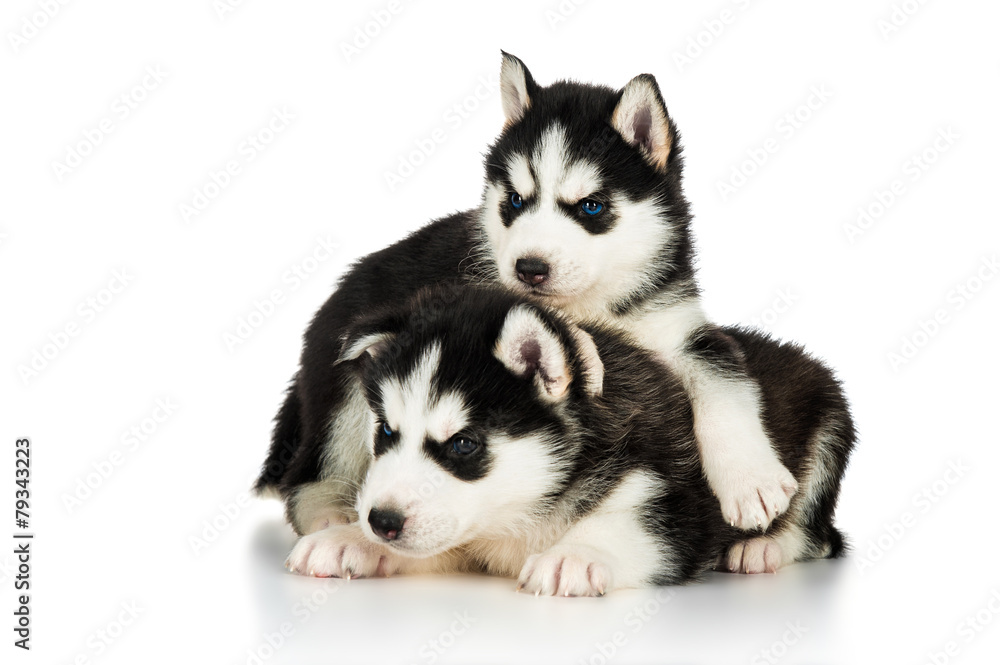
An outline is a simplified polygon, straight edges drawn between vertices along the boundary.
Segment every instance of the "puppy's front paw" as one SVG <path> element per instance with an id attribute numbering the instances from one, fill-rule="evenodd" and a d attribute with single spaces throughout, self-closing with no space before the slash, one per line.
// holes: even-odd
<path id="1" fill-rule="evenodd" d="M 733 470 L 723 482 L 715 490 L 719 498 L 724 518 L 731 525 L 744 530 L 759 528 L 766 529 L 777 516 L 787 511 L 791 499 L 798 489 L 797 483 L 789 471 L 775 459 L 772 463 L 762 464 L 749 464 Z"/>
<path id="2" fill-rule="evenodd" d="M 728 570 L 735 573 L 756 574 L 768 572 L 773 573 L 785 564 L 782 548 L 775 540 L 765 537 L 758 537 L 737 543 L 730 548 L 725 557 L 725 565 Z"/>
<path id="3" fill-rule="evenodd" d="M 371 577 L 377 575 L 387 576 L 391 573 L 392 561 L 384 549 L 366 539 L 357 524 L 333 525 L 300 538 L 286 561 L 286 566 L 291 572 L 319 577 L 337 577 L 346 578 Z"/>
<path id="4" fill-rule="evenodd" d="M 602 596 L 610 589 L 613 581 L 611 567 L 604 562 L 605 558 L 600 551 L 593 548 L 578 546 L 561 547 L 556 546 L 541 554 L 532 555 L 526 562 L 519 576 L 517 588 L 537 595 L 578 596 Z"/>

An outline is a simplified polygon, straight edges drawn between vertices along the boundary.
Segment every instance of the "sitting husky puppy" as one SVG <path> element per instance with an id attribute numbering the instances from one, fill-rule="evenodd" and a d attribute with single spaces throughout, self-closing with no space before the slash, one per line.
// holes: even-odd
<path id="1" fill-rule="evenodd" d="M 839 556 L 845 545 L 832 520 L 840 483 L 854 440 L 852 422 L 838 383 L 827 369 L 796 346 L 775 343 L 758 332 L 733 328 L 704 342 L 704 348 L 738 359 L 738 365 L 720 367 L 719 374 L 751 375 L 762 387 L 765 426 L 785 465 L 792 470 L 801 487 L 788 512 L 777 518 L 766 536 L 742 542 L 743 533 L 727 524 L 703 475 L 694 436 L 692 407 L 680 381 L 650 353 L 609 327 L 589 326 L 585 332 L 550 310 L 501 290 L 469 288 L 422 293 L 406 307 L 361 321 L 349 330 L 338 362 L 359 361 L 367 404 L 365 449 L 345 452 L 359 457 L 339 464 L 369 468 L 355 499 L 357 522 L 329 525 L 300 539 L 286 563 L 294 571 L 319 576 L 358 577 L 413 572 L 481 571 L 518 578 L 518 588 L 538 595 L 600 596 L 611 589 L 687 582 L 719 563 L 744 572 L 772 571 L 794 561 Z M 733 352 L 729 336 L 739 341 L 741 352 Z"/>
<path id="2" fill-rule="evenodd" d="M 351 366 L 326 362 L 352 320 L 373 308 L 404 301 L 423 287 L 448 281 L 485 282 L 537 297 L 578 321 L 613 326 L 627 331 L 675 372 L 690 395 L 701 464 L 727 522 L 746 530 L 766 526 L 788 507 L 797 482 L 781 462 L 761 420 L 761 391 L 752 377 L 742 373 L 739 351 L 702 314 L 694 271 L 689 209 L 681 188 L 682 159 L 679 138 L 653 77 L 641 74 L 620 90 L 569 82 L 538 86 L 520 59 L 504 54 L 500 83 L 506 127 L 487 155 L 485 192 L 480 208 L 436 221 L 403 240 L 358 262 L 316 315 L 305 335 L 301 366 L 277 417 L 269 455 L 256 486 L 258 491 L 275 490 L 285 499 L 288 519 L 299 534 L 308 534 L 324 523 L 353 519 L 351 488 L 365 477 L 365 459 L 354 453 L 367 445 L 367 408 Z"/>

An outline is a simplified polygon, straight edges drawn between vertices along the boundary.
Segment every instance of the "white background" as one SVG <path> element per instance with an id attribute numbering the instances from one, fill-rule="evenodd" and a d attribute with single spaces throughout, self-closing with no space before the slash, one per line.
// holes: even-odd
<path id="1" fill-rule="evenodd" d="M 988 2 L 908 2 L 897 30 L 884 34 L 894 2 L 632 2 L 534 3 L 408 2 L 355 54 L 343 50 L 388 2 L 246 2 L 223 14 L 211 0 L 152 3 L 113 1 L 69 2 L 47 19 L 33 0 L 4 2 L 0 56 L 0 302 L 2 341 L 3 539 L 13 534 L 13 446 L 17 436 L 32 437 L 32 651 L 13 648 L 13 540 L 2 548 L 4 663 L 251 662 L 308 663 L 546 662 L 768 662 L 761 649 L 780 662 L 994 662 L 1000 640 L 1000 575 L 997 571 L 997 333 L 1000 280 L 987 263 L 1000 249 L 996 205 L 1000 5 Z M 286 575 L 281 564 L 293 541 L 276 502 L 248 501 L 246 491 L 265 454 L 272 417 L 297 362 L 302 331 L 348 263 L 441 215 L 478 204 L 482 153 L 502 125 L 496 80 L 502 47 L 522 58 L 542 85 L 564 77 L 621 86 L 637 73 L 653 72 L 683 136 L 706 308 L 717 322 L 764 322 L 779 337 L 800 341 L 838 370 L 852 401 L 861 439 L 843 487 L 838 520 L 857 548 L 849 560 L 792 566 L 771 577 L 713 576 L 705 583 L 666 592 L 625 590 L 597 600 L 537 599 L 514 594 L 512 580 L 423 578 L 332 583 Z M 181 212 L 231 159 L 241 168 L 199 214 L 186 221 Z M 440 127 L 444 141 L 393 189 L 385 179 Z M 276 108 L 295 115 L 292 121 L 248 161 L 247 137 L 266 128 Z M 774 152 L 727 198 L 718 188 L 771 138 Z M 276 289 L 281 300 L 234 349 L 225 340 Z M 894 200 L 852 242 L 845 230 L 899 179 Z M 88 154 L 61 179 L 54 164 L 77 149 Z M 905 338 L 920 345 L 903 364 L 891 362 Z M 177 405 L 153 430 L 156 399 Z M 124 269 L 129 284 L 117 295 L 102 291 Z M 123 627 L 122 603 L 135 603 L 140 616 Z M 335 257 L 313 253 L 326 238 L 340 245 Z M 920 327 L 940 310 L 945 322 L 925 335 Z M 450 635 L 456 611 L 472 625 Z M 785 116 L 799 112 L 798 128 L 789 133 Z M 80 147 L 106 121 L 99 143 Z M 164 71 L 163 81 L 145 78 L 147 67 Z M 146 426 L 145 441 L 125 434 Z M 288 271 L 309 269 L 298 284 Z"/>

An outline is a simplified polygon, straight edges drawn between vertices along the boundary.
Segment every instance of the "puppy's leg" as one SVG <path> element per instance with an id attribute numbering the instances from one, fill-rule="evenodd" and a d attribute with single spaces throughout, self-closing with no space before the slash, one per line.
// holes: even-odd
<path id="1" fill-rule="evenodd" d="M 694 415 L 694 427 L 703 466 L 710 486 L 719 499 L 724 518 L 730 524 L 742 529 L 767 528 L 777 516 L 787 511 L 790 500 L 797 490 L 797 482 L 775 453 L 760 420 L 760 400 L 756 386 L 751 381 L 713 376 L 711 370 L 694 367 L 690 393 Z"/>
<path id="2" fill-rule="evenodd" d="M 806 556 L 810 548 L 807 536 L 797 525 L 789 524 L 779 532 L 741 541 L 733 545 L 722 558 L 722 566 L 730 572 L 747 574 L 774 573 L 780 568 L 803 558 L 811 558 Z"/>
<path id="3" fill-rule="evenodd" d="M 634 471 L 625 478 L 598 507 L 573 524 L 560 540 L 546 551 L 528 557 L 520 573 L 517 588 L 536 595 L 581 596 L 603 595 L 613 589 L 643 586 L 663 573 L 667 556 L 661 541 L 648 531 L 642 521 L 643 506 L 653 499 L 661 488 L 658 480 L 642 471 Z"/>
<path id="4" fill-rule="evenodd" d="M 348 579 L 365 577 L 388 576 L 395 574 L 427 572 L 449 572 L 455 569 L 452 558 L 447 555 L 441 555 L 420 559 L 400 556 L 387 547 L 373 542 L 366 538 L 359 524 L 355 522 L 348 524 L 335 524 L 300 538 L 286 561 L 286 566 L 291 572 L 319 577 L 336 577 Z"/>
<path id="5" fill-rule="evenodd" d="M 356 490 L 352 481 L 332 479 L 303 484 L 290 492 L 286 500 L 286 517 L 296 532 L 301 535 L 306 535 L 323 529 L 332 525 L 345 524 L 358 519 L 351 505 Z"/>
<path id="6" fill-rule="evenodd" d="M 742 529 L 767 528 L 777 515 L 784 513 L 797 489 L 796 480 L 779 459 L 761 422 L 762 409 L 759 387 L 746 374 L 741 352 L 735 340 L 714 326 L 703 326 L 690 336 L 683 352 L 673 357 L 671 364 L 683 377 L 692 402 L 695 433 L 705 473 L 712 489 L 719 499 L 724 517 L 728 523 Z"/>
<path id="7" fill-rule="evenodd" d="M 729 572 L 750 574 L 765 573 L 773 573 L 791 561 L 786 559 L 780 543 L 776 538 L 762 536 L 738 542 L 730 548 L 724 557 L 724 565 Z"/>
<path id="8" fill-rule="evenodd" d="M 386 553 L 384 549 L 366 540 L 359 526 L 355 524 L 334 524 L 301 537 L 286 560 L 286 566 L 291 572 L 320 577 L 372 577 L 383 563 L 382 558 Z"/>
<path id="9" fill-rule="evenodd" d="M 767 527 L 776 515 L 786 511 L 797 486 L 792 474 L 786 469 L 775 452 L 761 422 L 761 403 L 759 387 L 747 374 L 743 353 L 737 340 L 718 327 L 707 323 L 697 299 L 688 299 L 643 317 L 632 325 L 632 331 L 645 347 L 658 351 L 662 360 L 681 378 L 692 402 L 695 433 L 705 474 L 712 489 L 719 499 L 726 522 L 744 529 Z"/>

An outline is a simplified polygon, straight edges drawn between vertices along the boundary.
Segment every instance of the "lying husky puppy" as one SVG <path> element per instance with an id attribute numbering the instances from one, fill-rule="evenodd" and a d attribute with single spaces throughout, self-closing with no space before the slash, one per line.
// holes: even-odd
<path id="1" fill-rule="evenodd" d="M 840 483 L 854 440 L 852 422 L 838 383 L 824 366 L 795 347 L 746 329 L 727 329 L 704 341 L 704 348 L 737 361 L 719 368 L 720 376 L 749 374 L 762 386 L 764 424 L 784 464 L 791 469 L 801 487 L 786 513 L 778 517 L 766 535 L 743 542 L 744 533 L 726 523 L 703 475 L 694 436 L 692 408 L 681 382 L 651 354 L 611 327 L 587 326 L 586 332 L 550 310 L 501 290 L 469 288 L 422 293 L 404 308 L 372 316 L 350 328 L 339 361 L 360 363 L 364 393 L 370 410 L 364 419 L 366 446 L 351 463 L 369 470 L 354 499 L 359 521 L 330 525 L 301 538 L 286 563 L 294 571 L 319 576 L 357 577 L 413 572 L 481 571 L 518 578 L 518 587 L 534 594 L 600 596 L 611 589 L 687 582 L 719 563 L 743 572 L 772 571 L 794 561 L 839 556 L 845 545 L 832 519 Z"/>
<path id="2" fill-rule="evenodd" d="M 364 477 L 365 467 L 351 451 L 365 449 L 367 408 L 350 367 L 325 362 L 351 321 L 360 314 L 387 303 L 401 303 L 423 287 L 451 280 L 491 283 L 538 297 L 575 319 L 623 328 L 670 366 L 690 393 L 702 467 L 729 523 L 744 529 L 765 527 L 788 506 L 797 484 L 780 460 L 760 420 L 761 395 L 753 378 L 742 374 L 736 349 L 716 342 L 719 330 L 708 323 L 701 309 L 693 266 L 688 204 L 681 189 L 682 160 L 679 139 L 653 76 L 639 75 L 620 90 L 569 82 L 540 87 L 519 59 L 504 54 L 500 87 L 507 124 L 486 157 L 486 183 L 480 208 L 438 220 L 392 246 L 359 260 L 315 317 L 306 333 L 300 368 L 277 417 L 269 455 L 256 489 L 276 489 L 286 501 L 288 518 L 299 533 L 306 534 L 325 521 L 352 519 L 349 489 Z"/>

